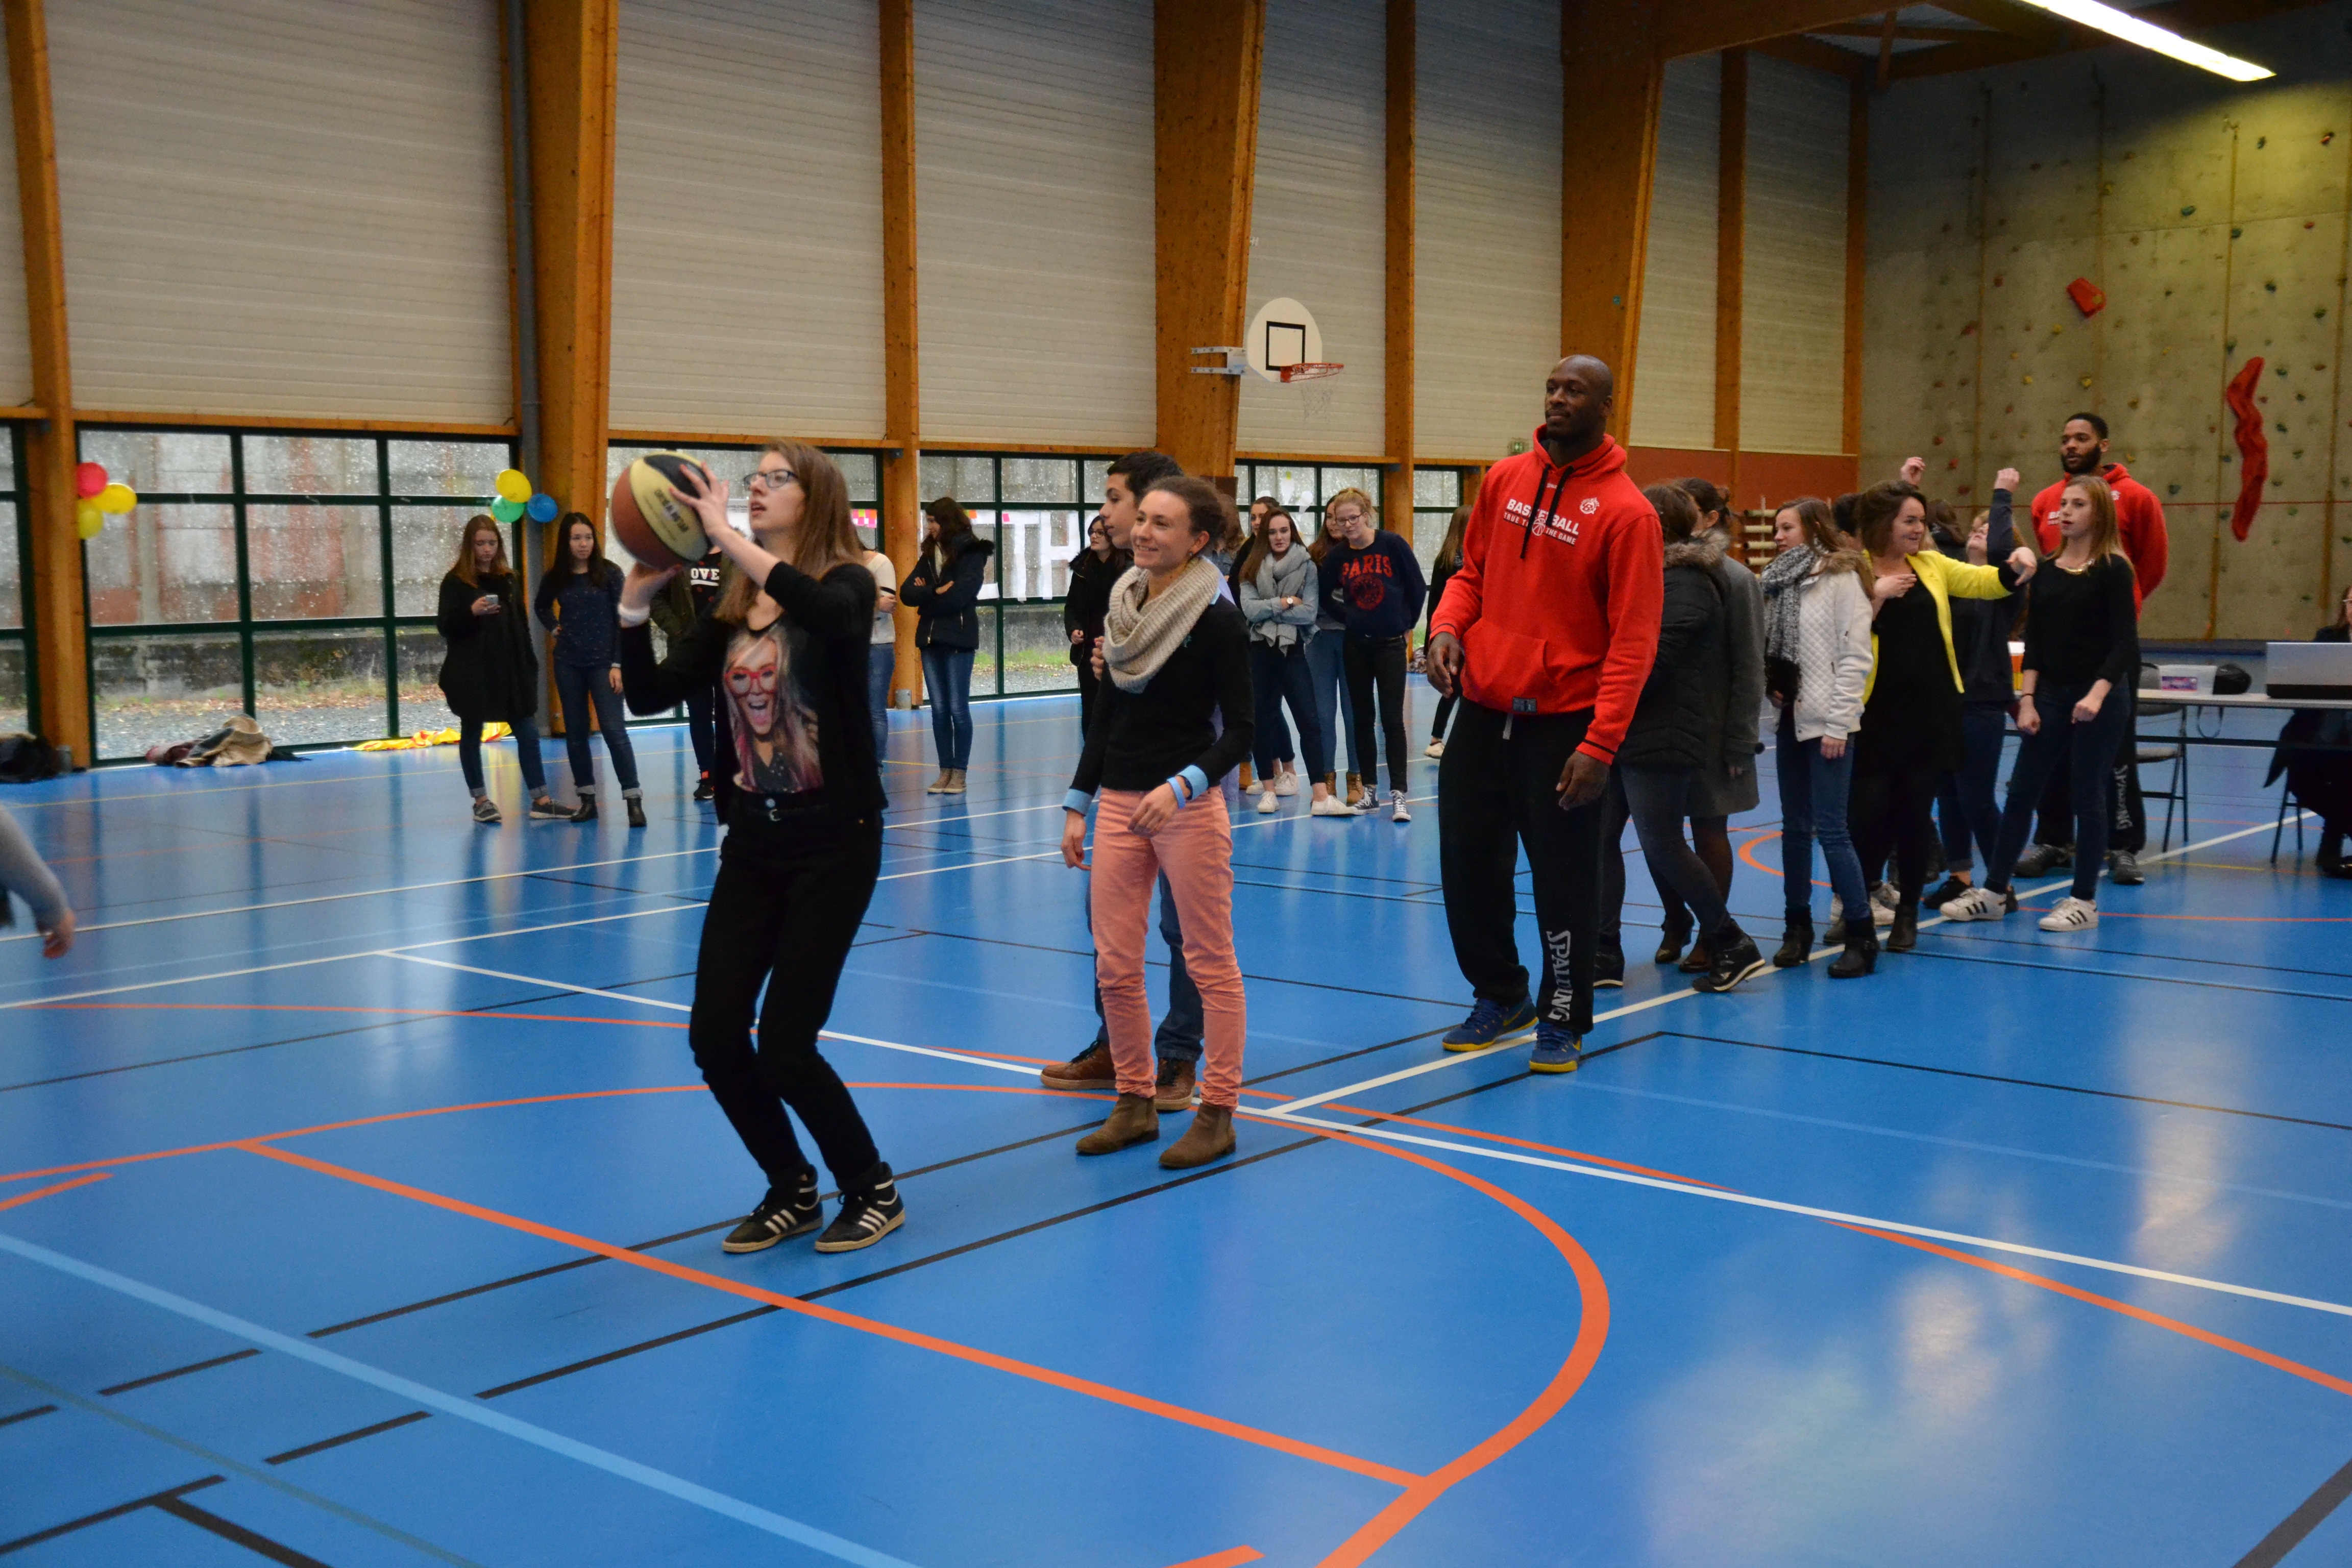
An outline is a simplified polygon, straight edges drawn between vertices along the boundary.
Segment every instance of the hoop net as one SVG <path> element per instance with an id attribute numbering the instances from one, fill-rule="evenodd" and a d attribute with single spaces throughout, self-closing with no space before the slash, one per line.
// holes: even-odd
<path id="1" fill-rule="evenodd" d="M 1339 374 L 1344 368 L 1344 363 L 1327 362 L 1299 362 L 1279 367 L 1280 380 L 1286 384 L 1297 381 L 1327 378 Z"/>

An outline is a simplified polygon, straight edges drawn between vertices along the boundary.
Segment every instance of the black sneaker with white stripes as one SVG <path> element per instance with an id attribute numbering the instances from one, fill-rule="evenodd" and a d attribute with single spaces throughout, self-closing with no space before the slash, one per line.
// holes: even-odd
<path id="1" fill-rule="evenodd" d="M 822 1221 L 823 1212 L 814 1168 L 803 1167 L 796 1183 L 789 1188 L 772 1185 L 759 1205 L 721 1242 L 724 1252 L 745 1253 L 763 1250 L 787 1239 L 814 1231 Z"/>
<path id="2" fill-rule="evenodd" d="M 856 1183 L 845 1184 L 839 1215 L 815 1243 L 816 1251 L 828 1253 L 856 1250 L 873 1245 L 902 1224 L 906 1214 L 888 1164 L 883 1163 Z"/>

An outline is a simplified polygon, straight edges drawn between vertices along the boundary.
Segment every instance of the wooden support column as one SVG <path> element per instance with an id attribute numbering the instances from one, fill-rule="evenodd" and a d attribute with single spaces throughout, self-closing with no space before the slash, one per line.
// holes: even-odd
<path id="1" fill-rule="evenodd" d="M 603 527 L 606 486 L 618 0 L 525 0 L 536 342 L 541 408 L 540 472 L 530 477 L 567 511 L 583 511 Z"/>
<path id="2" fill-rule="evenodd" d="M 1746 49 L 1726 49 L 1720 57 L 1720 84 L 1714 444 L 1729 454 L 1729 477 L 1726 488 L 1736 510 L 1739 503 L 1744 311 L 1745 184 L 1748 118 L 1748 58 Z"/>
<path id="3" fill-rule="evenodd" d="M 879 0 L 882 155 L 886 439 L 894 449 L 883 458 L 881 479 L 882 550 L 889 555 L 902 583 L 912 570 L 919 545 L 919 381 L 914 73 L 913 0 Z M 923 686 L 919 655 L 915 646 L 916 613 L 902 606 L 896 617 L 896 656 L 892 692 L 907 691 L 909 703 L 921 700 Z"/>
<path id="4" fill-rule="evenodd" d="M 1868 148 L 1871 93 L 1864 82 L 1857 78 L 1850 83 L 1844 303 L 1843 450 L 1858 458 L 1861 445 L 1867 243 Z"/>
<path id="5" fill-rule="evenodd" d="M 1393 459 L 1384 473 L 1382 509 L 1389 527 L 1417 545 L 1414 499 L 1415 395 L 1417 22 L 1415 0 L 1389 0 L 1387 10 L 1385 410 L 1385 451 Z"/>
<path id="6" fill-rule="evenodd" d="M 1156 0 L 1154 19 L 1156 301 L 1155 346 L 1158 444 L 1190 472 L 1229 483 L 1235 473 L 1239 386 L 1234 375 L 1193 374 L 1194 367 L 1215 364 L 1217 356 L 1194 356 L 1194 348 L 1239 345 L 1244 332 L 1265 0 Z"/>
<path id="7" fill-rule="evenodd" d="M 23 479 L 31 549 L 31 650 L 37 704 L 31 719 L 34 729 L 55 744 L 70 747 L 76 767 L 88 767 L 95 752 L 87 647 L 84 561 L 77 529 L 74 471 L 78 456 L 72 398 L 54 126 L 43 0 L 5 0 L 0 8 L 5 27 L 17 163 L 32 377 L 31 400 L 43 416 L 32 421 L 26 442 L 27 470 Z"/>
<path id="8" fill-rule="evenodd" d="M 1633 400 L 1641 294 L 1663 82 L 1663 65 L 1651 6 L 1628 7 L 1607 0 L 1565 0 L 1562 9 L 1564 107 L 1561 345 L 1562 354 L 1585 353 L 1601 358 L 1615 374 L 1616 395 L 1611 431 L 1621 442 L 1628 440 Z"/>

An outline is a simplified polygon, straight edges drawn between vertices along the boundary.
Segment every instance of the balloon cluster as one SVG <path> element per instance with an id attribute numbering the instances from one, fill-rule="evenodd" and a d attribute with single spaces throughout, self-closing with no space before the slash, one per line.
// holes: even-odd
<path id="1" fill-rule="evenodd" d="M 82 541 L 93 540 L 101 531 L 105 516 L 129 513 L 139 502 L 134 489 L 120 481 L 110 481 L 106 467 L 95 461 L 83 461 L 75 469 L 77 531 Z"/>
<path id="2" fill-rule="evenodd" d="M 497 495 L 490 507 L 491 515 L 501 523 L 510 523 L 526 515 L 534 522 L 546 523 L 555 521 L 561 508 L 553 498 L 543 492 L 535 493 L 530 479 L 520 469 L 509 468 L 497 475 L 494 486 Z"/>

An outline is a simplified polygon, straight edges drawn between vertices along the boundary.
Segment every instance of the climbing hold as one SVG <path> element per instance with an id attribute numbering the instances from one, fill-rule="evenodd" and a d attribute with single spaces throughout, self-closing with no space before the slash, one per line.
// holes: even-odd
<path id="1" fill-rule="evenodd" d="M 2089 375 L 2084 375 L 2080 380 L 2080 384 L 2086 389 L 2093 385 L 2093 378 Z"/>
<path id="2" fill-rule="evenodd" d="M 2197 209 L 2194 205 L 2183 205 L 2179 210 L 2179 215 L 2184 217 L 2193 216 Z"/>

